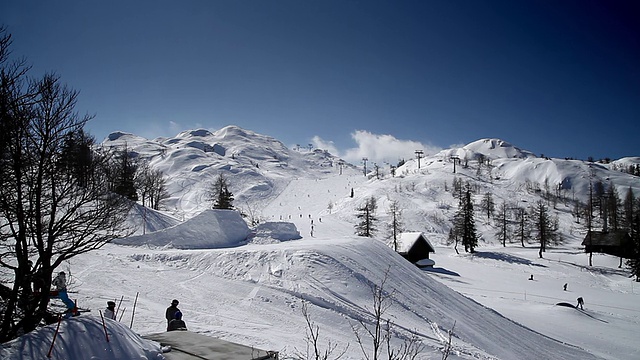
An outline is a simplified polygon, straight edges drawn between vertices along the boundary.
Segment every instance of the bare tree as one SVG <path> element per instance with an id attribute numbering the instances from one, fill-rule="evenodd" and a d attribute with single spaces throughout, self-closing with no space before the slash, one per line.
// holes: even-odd
<path id="1" fill-rule="evenodd" d="M 562 241 L 562 237 L 559 231 L 559 225 L 558 218 L 550 215 L 548 208 L 543 201 L 538 201 L 532 212 L 533 226 L 538 240 L 540 244 L 539 253 L 539 257 L 542 258 L 542 254 L 546 251 L 547 246 L 557 244 Z"/>
<path id="2" fill-rule="evenodd" d="M 2 295 L 0 334 L 0 343 L 16 337 L 20 332 L 32 331 L 46 314 L 53 271 L 64 262 L 78 255 L 101 247 L 119 234 L 130 205 L 129 201 L 109 191 L 105 175 L 107 158 L 97 153 L 91 154 L 91 171 L 80 176 L 64 163 L 65 140 L 69 134 L 78 134 L 91 116 L 79 116 L 74 110 L 78 93 L 61 84 L 57 76 L 48 74 L 39 80 L 27 80 L 25 68 L 14 64 L 6 64 L 10 37 L 0 28 L 0 119 L 2 138 L 0 153 L 0 265 L 5 274 L 13 273 L 13 279 L 6 281 L 11 285 L 9 293 Z M 32 293 L 31 282 L 39 279 L 39 293 Z"/>
<path id="3" fill-rule="evenodd" d="M 494 213 L 495 209 L 495 203 L 493 199 L 493 195 L 489 192 L 487 192 L 483 197 L 480 204 L 480 208 L 486 213 L 487 219 L 488 221 Z"/>
<path id="4" fill-rule="evenodd" d="M 370 322 L 363 319 L 357 319 L 358 325 L 351 324 L 352 329 L 365 360 L 374 360 L 383 359 L 383 349 L 386 354 L 386 359 L 391 360 L 406 360 L 413 359 L 424 350 L 424 346 L 418 337 L 413 333 L 406 337 L 403 343 L 400 347 L 395 347 L 391 345 L 392 336 L 394 325 L 389 319 L 385 319 L 385 315 L 387 311 L 393 303 L 394 290 L 390 292 L 384 288 L 389 278 L 390 268 L 387 268 L 379 285 L 375 284 L 371 286 L 372 302 L 373 300 L 372 308 L 368 309 L 372 318 Z M 370 340 L 372 348 L 370 353 L 365 347 L 365 339 Z"/>
<path id="5" fill-rule="evenodd" d="M 390 203 L 388 212 L 391 218 L 389 224 L 389 237 L 393 244 L 394 251 L 398 252 L 398 239 L 400 235 L 404 229 L 404 225 L 402 221 L 402 210 L 397 200 L 394 200 Z"/>
<path id="6" fill-rule="evenodd" d="M 338 350 L 338 345 L 329 341 L 324 349 L 321 349 L 321 346 L 319 338 L 320 334 L 319 326 L 312 321 L 309 311 L 307 302 L 303 300 L 302 305 L 302 313 L 305 319 L 306 325 L 306 330 L 305 334 L 306 346 L 305 353 L 303 354 L 299 352 L 296 357 L 297 360 L 306 360 L 311 359 L 318 360 L 341 359 L 346 353 L 349 347 L 348 343 L 343 349 Z"/>
<path id="7" fill-rule="evenodd" d="M 138 169 L 138 174 L 136 177 L 138 183 L 137 187 L 140 192 L 140 196 L 143 205 L 148 206 L 155 210 L 159 210 L 161 201 L 167 199 L 169 195 L 166 188 L 166 180 L 162 171 L 150 168 L 149 164 L 147 162 L 143 162 Z"/>
<path id="8" fill-rule="evenodd" d="M 508 236 L 509 232 L 509 225 L 508 227 L 509 222 L 508 213 L 509 207 L 504 200 L 500 205 L 496 214 L 495 219 L 498 225 L 498 230 L 495 235 L 502 241 L 503 247 L 506 247 L 506 240 Z"/>

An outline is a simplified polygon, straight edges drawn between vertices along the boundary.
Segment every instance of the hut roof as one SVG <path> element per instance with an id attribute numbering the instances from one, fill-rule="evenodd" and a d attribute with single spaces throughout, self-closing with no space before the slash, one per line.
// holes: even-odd
<path id="1" fill-rule="evenodd" d="M 631 240 L 629 235 L 626 231 L 620 230 L 618 231 L 605 233 L 600 231 L 592 231 L 588 233 L 583 240 L 582 245 L 587 246 L 589 245 L 594 246 L 624 246 L 627 242 Z"/>
<path id="2" fill-rule="evenodd" d="M 435 252 L 435 248 L 433 246 L 425 236 L 422 232 L 407 232 L 400 234 L 398 241 L 398 253 L 407 253 L 413 246 L 416 242 L 422 239 L 429 247 L 429 252 Z"/>

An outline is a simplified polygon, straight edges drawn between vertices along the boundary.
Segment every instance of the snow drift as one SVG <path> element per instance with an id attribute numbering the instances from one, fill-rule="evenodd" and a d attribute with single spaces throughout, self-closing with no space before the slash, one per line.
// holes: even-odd
<path id="1" fill-rule="evenodd" d="M 195 217 L 175 226 L 157 232 L 113 240 L 114 243 L 122 245 L 147 245 L 161 247 L 169 247 L 179 249 L 207 249 L 233 247 L 245 244 L 251 231 L 238 212 L 233 210 L 206 210 Z"/>

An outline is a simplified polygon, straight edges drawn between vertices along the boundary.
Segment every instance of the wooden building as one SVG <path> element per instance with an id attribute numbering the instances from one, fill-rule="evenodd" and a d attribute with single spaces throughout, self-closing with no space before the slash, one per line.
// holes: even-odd
<path id="1" fill-rule="evenodd" d="M 631 236 L 625 231 L 619 230 L 620 231 L 610 232 L 592 231 L 588 232 L 583 241 L 582 244 L 585 248 L 585 253 L 591 253 L 591 252 L 608 254 L 622 258 L 633 258 L 634 246 Z"/>
<path id="2" fill-rule="evenodd" d="M 422 232 L 408 232 L 400 234 L 396 251 L 407 260 L 420 267 L 430 267 L 436 263 L 429 258 L 431 253 L 435 253 L 435 249 Z"/>

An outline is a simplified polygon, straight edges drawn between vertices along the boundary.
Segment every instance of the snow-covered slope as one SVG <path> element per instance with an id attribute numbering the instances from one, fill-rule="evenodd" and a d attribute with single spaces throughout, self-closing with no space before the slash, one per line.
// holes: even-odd
<path id="1" fill-rule="evenodd" d="M 153 168 L 161 171 L 167 176 L 170 198 L 164 202 L 164 209 L 179 217 L 190 217 L 211 206 L 208 194 L 214 181 L 220 173 L 230 179 L 230 190 L 234 193 L 236 207 L 246 210 L 251 207 L 261 207 L 282 190 L 290 179 L 301 177 L 309 178 L 322 177 L 337 171 L 340 160 L 325 151 L 317 150 L 293 151 L 276 139 L 234 126 L 228 126 L 214 132 L 203 129 L 184 131 L 172 138 L 160 138 L 149 140 L 121 132 L 112 133 L 103 141 L 102 146 L 109 148 L 127 148 L 131 154 L 146 162 Z M 352 166 L 347 164 L 342 166 L 343 171 L 353 171 Z"/>
<path id="2" fill-rule="evenodd" d="M 639 178 L 620 172 L 608 165 L 571 160 L 539 158 L 497 139 L 487 139 L 421 159 L 420 168 L 415 160 L 409 160 L 392 175 L 385 166 L 366 177 L 353 166 L 338 167 L 338 159 L 322 151 L 292 151 L 274 139 L 232 126 L 213 132 L 205 130 L 186 131 L 173 138 L 146 140 L 130 134 L 115 133 L 104 142 L 104 146 L 124 146 L 166 174 L 171 195 L 165 209 L 178 219 L 195 220 L 138 238 L 151 244 L 205 238 L 212 227 L 197 214 L 208 208 L 205 189 L 220 171 L 229 176 L 237 207 L 245 207 L 271 223 L 256 231 L 258 240 L 230 248 L 209 240 L 209 249 L 148 248 L 109 244 L 102 249 L 73 259 L 68 264 L 79 304 L 96 309 L 104 307 L 106 300 L 123 298 L 124 318 L 129 319 L 135 295 L 139 293 L 134 330 L 145 335 L 165 329 L 164 310 L 172 298 L 178 298 L 189 330 L 259 348 L 280 351 L 284 359 L 304 352 L 306 323 L 301 311 L 303 300 L 309 305 L 309 314 L 320 333 L 320 347 L 336 344 L 346 352 L 344 359 L 363 359 L 352 328 L 361 322 L 371 324 L 372 286 L 383 283 L 393 300 L 384 317 L 394 323 L 392 344 L 398 346 L 413 331 L 426 347 L 418 359 L 441 359 L 448 331 L 453 328 L 453 349 L 449 359 L 637 359 L 640 355 L 635 336 L 640 328 L 640 295 L 624 269 L 617 269 L 617 258 L 594 255 L 594 267 L 589 267 L 579 244 L 585 229 L 571 217 L 571 199 L 586 199 L 590 183 L 616 184 L 620 193 L 629 188 L 640 195 Z M 482 238 L 476 254 L 456 254 L 445 241 L 457 203 L 450 191 L 455 179 L 473 183 L 477 204 L 485 193 L 493 194 L 495 202 L 525 207 L 541 199 L 541 192 L 561 184 L 564 197 L 552 211 L 557 215 L 567 242 L 547 250 L 543 259 L 538 258 L 535 244 L 501 246 L 495 238 L 496 225 L 479 211 L 475 220 Z M 396 200 L 402 209 L 405 230 L 423 232 L 436 249 L 434 270 L 421 271 L 401 258 L 384 245 L 385 225 L 373 240 L 353 236 L 356 210 L 370 196 L 377 198 L 380 223 L 388 221 L 388 204 Z M 578 296 L 585 297 L 585 312 L 554 305 L 559 302 L 573 303 Z M 165 227 L 148 216 L 148 229 Z M 455 173 L 451 155 L 459 156 Z M 13 356 L 19 351 L 14 347 L 4 353 Z M 368 339 L 364 349 L 371 350 Z"/>

